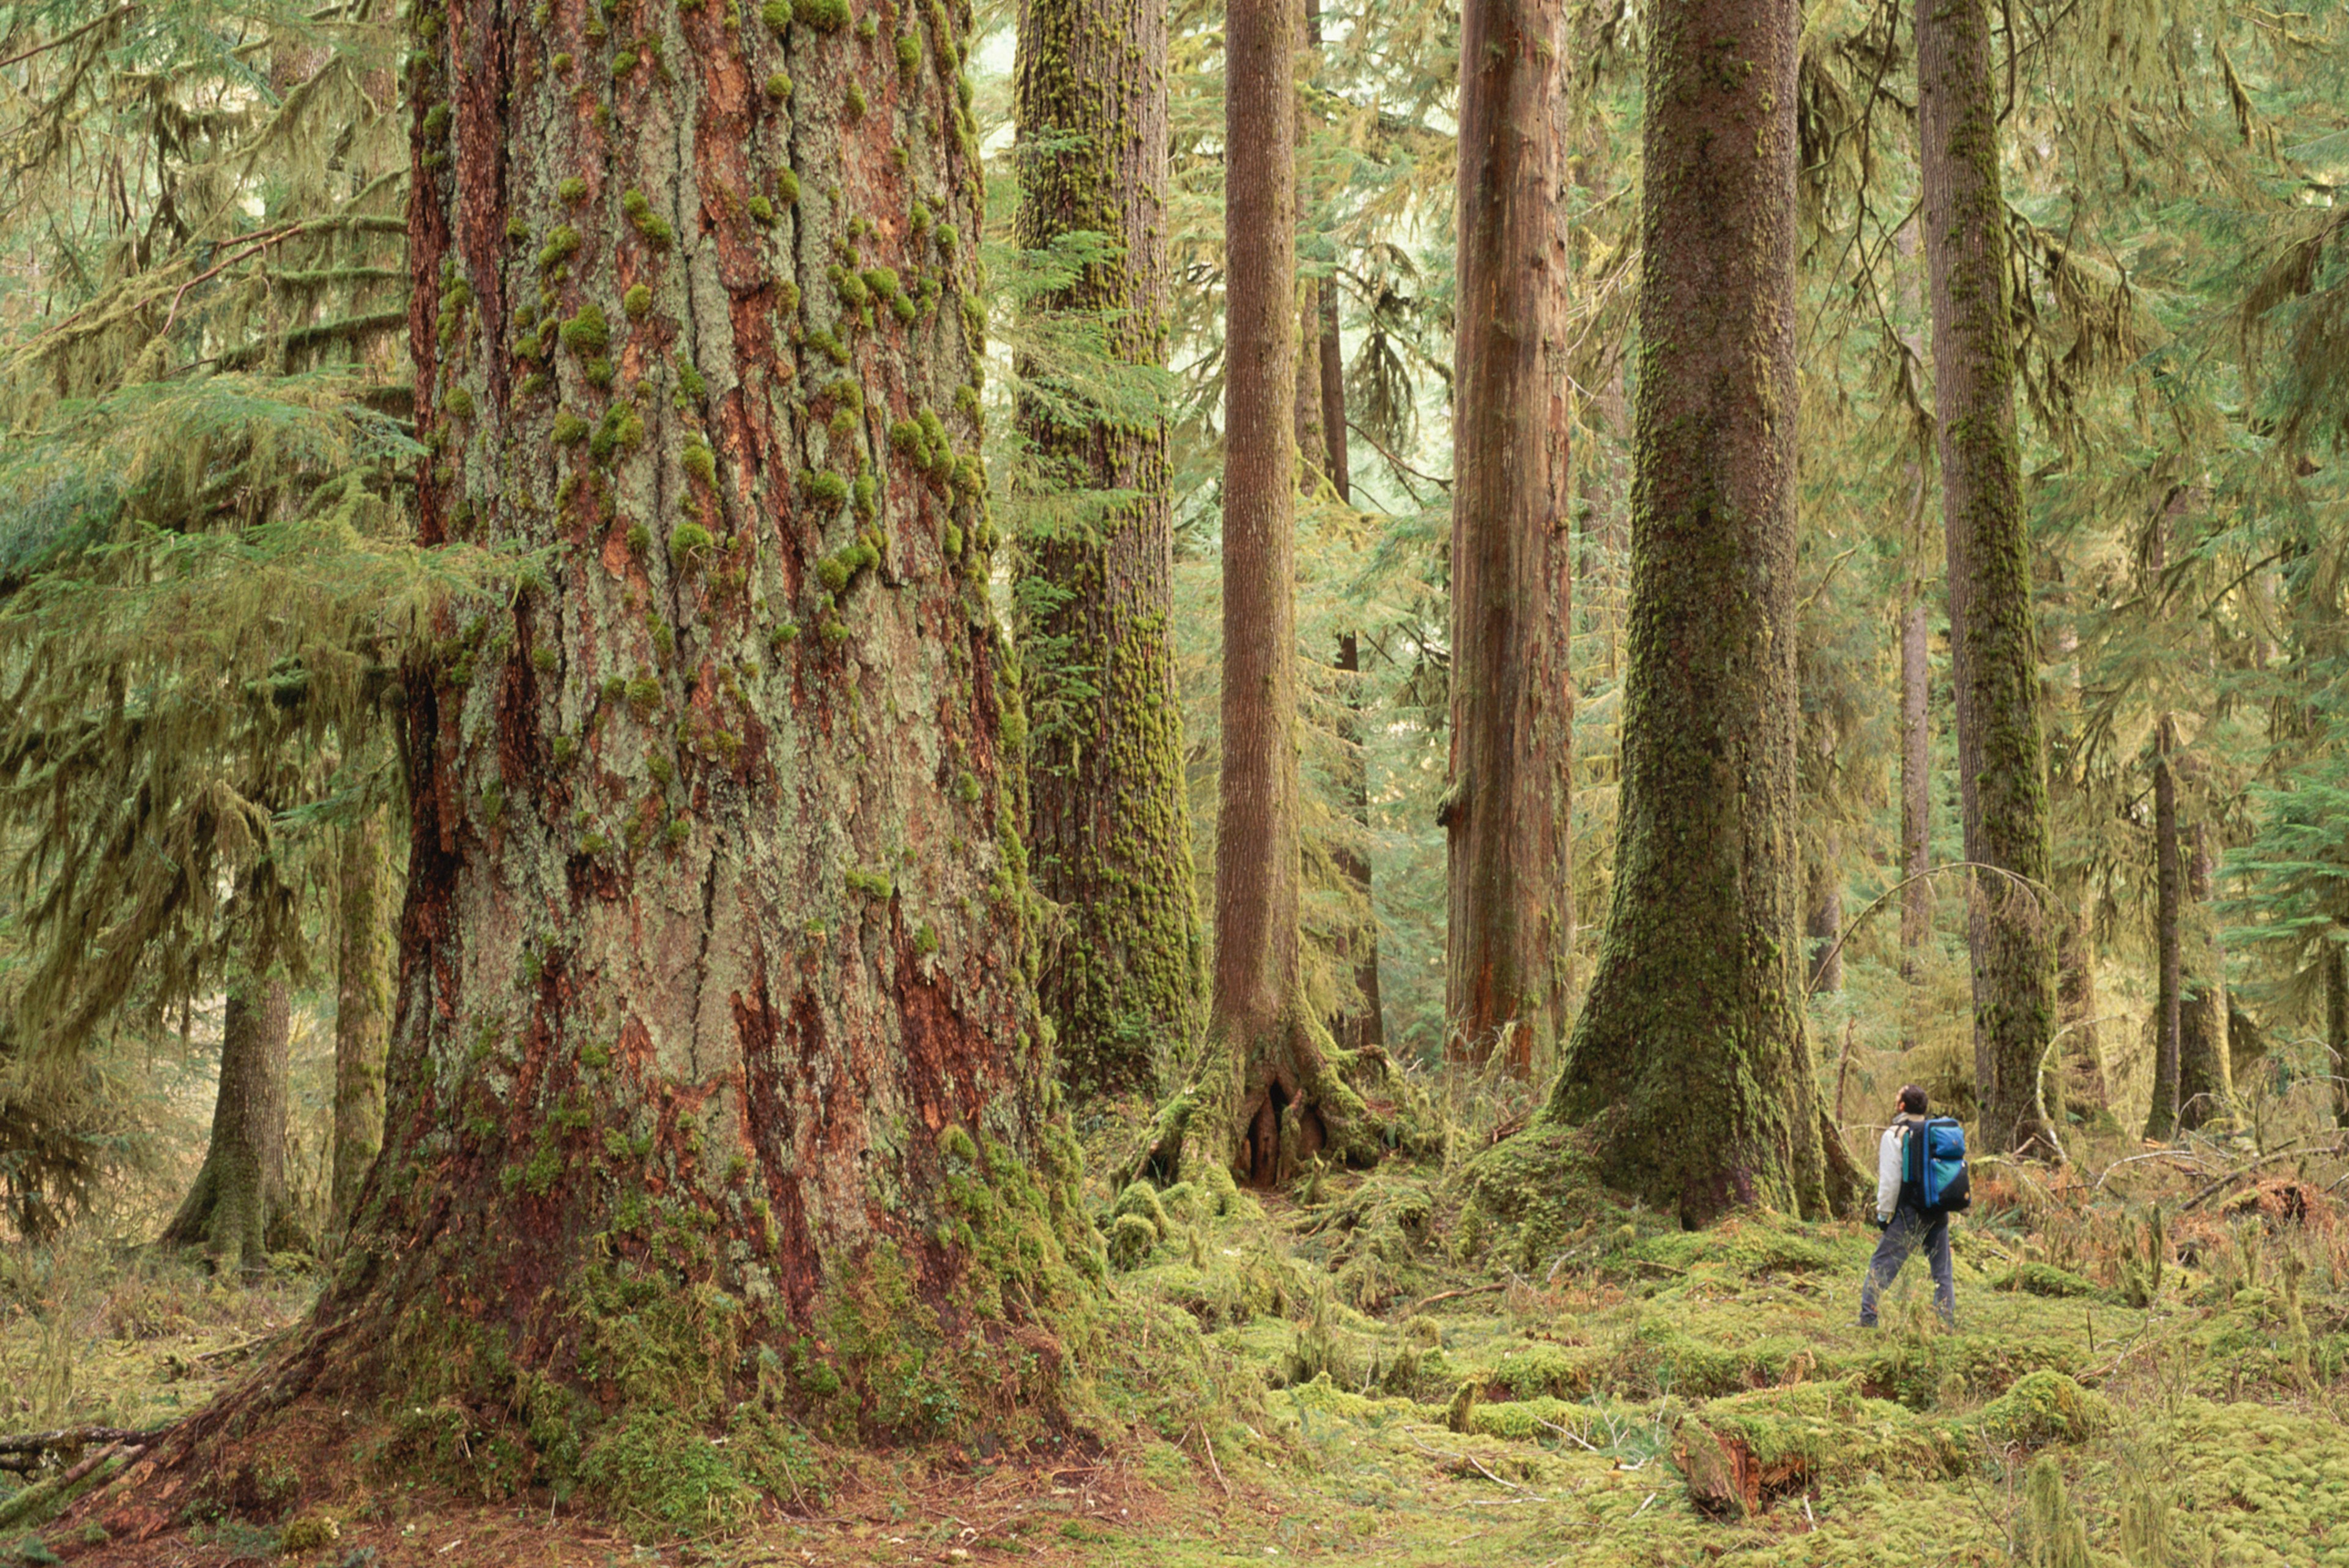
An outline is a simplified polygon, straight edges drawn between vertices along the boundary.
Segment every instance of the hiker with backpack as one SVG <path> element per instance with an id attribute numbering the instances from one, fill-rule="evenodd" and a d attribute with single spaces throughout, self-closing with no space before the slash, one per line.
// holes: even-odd
<path id="1" fill-rule="evenodd" d="M 1935 1308 L 1945 1324 L 1955 1327 L 1954 1288 L 1948 1231 L 1949 1215 L 1969 1207 L 1968 1180 L 1963 1129 L 1954 1118 L 1929 1116 L 1926 1091 L 1916 1085 L 1900 1088 L 1896 1117 L 1880 1140 L 1876 1213 L 1881 1235 L 1861 1290 L 1860 1326 L 1876 1327 L 1878 1295 L 1890 1283 L 1920 1242 L 1925 1247 L 1935 1290 Z"/>

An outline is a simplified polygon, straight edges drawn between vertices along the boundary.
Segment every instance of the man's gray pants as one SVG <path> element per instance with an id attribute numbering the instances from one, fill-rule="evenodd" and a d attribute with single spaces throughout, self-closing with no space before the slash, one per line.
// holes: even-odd
<path id="1" fill-rule="evenodd" d="M 1935 1292 L 1936 1309 L 1944 1322 L 1954 1327 L 1954 1289 L 1946 1211 L 1927 1213 L 1903 1204 L 1881 1235 L 1861 1290 L 1860 1326 L 1875 1326 L 1878 1319 L 1877 1303 L 1880 1292 L 1890 1284 L 1920 1241 L 1926 1249 Z"/>

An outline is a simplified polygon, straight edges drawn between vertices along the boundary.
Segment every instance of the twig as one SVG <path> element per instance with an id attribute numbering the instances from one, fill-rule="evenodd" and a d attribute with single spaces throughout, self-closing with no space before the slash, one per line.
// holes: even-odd
<path id="1" fill-rule="evenodd" d="M 1510 1282 L 1501 1282 L 1493 1283 L 1440 1293 L 1416 1303 L 1409 1310 L 1413 1315 L 1434 1304 L 1468 1296 L 1504 1291 L 1507 1288 Z"/>
<path id="2" fill-rule="evenodd" d="M 1601 1451 L 1579 1435 L 1562 1426 L 1537 1417 L 1537 1423 L 1567 1438 L 1594 1455 Z"/>
<path id="3" fill-rule="evenodd" d="M 1456 1464 L 1464 1464 L 1474 1469 L 1485 1479 L 1510 1490 L 1538 1501 L 1547 1501 L 1529 1490 L 1508 1481 L 1493 1473 L 1472 1457 L 1464 1454 L 1454 1454 L 1432 1449 L 1413 1439 L 1413 1446 L 1423 1453 Z"/>
<path id="4" fill-rule="evenodd" d="M 2034 898 L 2054 898 L 2054 891 L 2044 885 L 2006 868 L 1982 862 L 1967 860 L 1940 864 L 1900 879 L 1870 901 L 1844 929 L 1829 950 L 1817 962 L 1804 994 L 1806 1002 L 1815 991 L 1831 961 L 1874 911 L 1911 884 L 1954 869 L 1985 871 L 2032 892 Z"/>
<path id="5" fill-rule="evenodd" d="M 137 9 L 139 0 L 128 0 L 128 2 L 88 23 L 46 43 L 33 47 L 0 61 L 0 70 L 39 54 L 72 43 L 83 36 L 125 16 Z"/>
<path id="6" fill-rule="evenodd" d="M 1205 1432 L 1203 1425 L 1194 1424 L 1198 1434 L 1202 1449 L 1210 1464 L 1211 1470 L 1227 1499 L 1231 1496 L 1231 1490 L 1217 1463 L 1213 1450 L 1212 1442 Z"/>

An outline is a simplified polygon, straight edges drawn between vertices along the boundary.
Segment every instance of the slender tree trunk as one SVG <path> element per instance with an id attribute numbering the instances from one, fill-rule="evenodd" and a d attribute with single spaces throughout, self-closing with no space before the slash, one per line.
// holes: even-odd
<path id="1" fill-rule="evenodd" d="M 1809 990 L 1814 993 L 1836 993 L 1843 989 L 1843 955 L 1837 943 L 1844 924 L 1839 867 L 1840 836 L 1831 830 L 1826 833 L 1807 869 L 1806 929 L 1809 956 Z"/>
<path id="2" fill-rule="evenodd" d="M 1040 891 L 1067 911 L 1039 979 L 1039 998 L 1055 1028 L 1068 1077 L 1080 1095 L 1154 1093 L 1157 1054 L 1195 1038 L 1204 1020 L 1203 958 L 1195 902 L 1184 751 L 1172 644 L 1172 542 L 1165 421 L 1118 409 L 1083 410 L 1079 389 L 1056 389 L 1078 406 L 1025 399 L 1019 416 L 1047 488 L 1078 501 L 1048 511 L 1061 521 L 1021 542 L 1015 591 L 1031 687 L 1030 850 Z M 1039 249 L 1071 231 L 1106 231 L 1122 247 L 1117 258 L 1089 265 L 1071 287 L 1037 302 L 1045 310 L 1107 314 L 1110 355 L 1122 365 L 1164 364 L 1169 306 L 1164 224 L 1168 149 L 1164 8 L 1128 0 L 1028 0 L 1022 10 L 1016 96 L 1021 173 L 1020 244 Z M 1107 491 L 1125 499 L 1088 505 L 1081 496 Z"/>
<path id="3" fill-rule="evenodd" d="M 336 1033 L 335 1140 L 328 1233 L 340 1237 L 353 1220 L 361 1186 L 379 1150 L 383 1135 L 385 1054 L 390 1027 L 394 951 L 388 826 L 382 810 L 371 810 L 340 833 L 336 929 L 337 987 Z"/>
<path id="4" fill-rule="evenodd" d="M 1278 1183 L 1329 1145 L 1340 1154 L 1365 1153 L 1360 1101 L 1331 1069 L 1329 1032 L 1304 1002 L 1299 974 L 1300 842 L 1294 559 L 1297 353 L 1294 58 L 1299 26 L 1293 0 L 1234 0 L 1226 18 L 1226 393 L 1223 516 L 1223 668 L 1214 966 L 1210 1032 L 1227 1076 L 1216 1096 L 1227 1112 L 1233 1165 L 1255 1185 Z"/>
<path id="5" fill-rule="evenodd" d="M 1930 628 L 1928 601 L 1932 535 L 1925 525 L 1927 483 L 1921 436 L 1904 470 L 1905 508 L 1901 522 L 1903 572 L 1899 630 L 1900 668 L 1900 832 L 1898 874 L 1907 880 L 1900 904 L 1900 975 L 1908 991 L 1903 1004 L 1903 1050 L 1914 1045 L 1913 1022 L 1919 1004 L 1920 961 L 1931 937 L 1933 890 L 1930 882 L 1931 815 Z M 1902 339 L 1909 361 L 1920 369 L 1925 361 L 1915 223 L 1904 223 L 1896 238 L 1905 320 Z"/>
<path id="6" fill-rule="evenodd" d="M 2051 855 L 2029 549 L 2020 493 L 2020 462 L 2013 400 L 2013 361 L 1991 38 L 1982 0 L 1928 0 L 1917 12 L 1924 236 L 1932 303 L 1932 341 L 1966 857 L 2023 878 L 2023 886 L 1978 872 L 1971 902 L 1979 1087 L 1989 1147 L 2046 1152 L 2052 1147 L 2037 1105 L 2040 1062 L 2054 1023 L 2054 913 L 2046 905 Z"/>
<path id="7" fill-rule="evenodd" d="M 2349 951 L 2339 943 L 2327 939 L 2320 948 L 2325 1005 L 2325 1035 L 2336 1127 L 2349 1128 Z"/>
<path id="8" fill-rule="evenodd" d="M 219 1083 L 206 1158 L 187 1197 L 161 1236 L 166 1243 L 202 1246 L 225 1274 L 263 1267 L 274 1235 L 288 1217 L 285 1160 L 290 1028 L 287 987 L 282 972 L 259 973 L 242 965 L 230 980 L 224 1010 Z"/>
<path id="9" fill-rule="evenodd" d="M 1560 0 L 1470 0 L 1463 12 L 1458 196 L 1459 293 L 1455 329 L 1449 781 L 1438 818 L 1447 832 L 1446 1014 L 1451 1050 L 1481 1062 L 1506 1037 L 1509 1070 L 1525 1076 L 1536 1051 L 1557 1039 L 1567 1017 L 1571 894 L 1568 847 L 1572 697 L 1569 655 L 1571 556 L 1563 331 L 1568 264 L 1556 212 L 1562 175 L 1555 119 L 1561 111 L 1556 61 L 1566 33 Z"/>
<path id="10" fill-rule="evenodd" d="M 988 602 L 990 535 L 978 455 L 979 146 L 957 89 L 967 7 L 897 12 L 898 44 L 859 38 L 847 6 L 674 8 L 608 26 L 599 7 L 441 1 L 419 9 L 410 233 L 423 543 L 477 538 L 545 563 L 512 600 L 448 621 L 406 680 L 411 819 L 385 1142 L 338 1271 L 301 1343 L 174 1438 L 163 1463 L 285 1397 L 388 1400 L 504 1428 L 485 1478 L 626 1493 L 630 1509 L 698 1529 L 729 1499 L 784 1487 L 808 1428 L 844 1442 L 892 1434 L 1043 1436 L 1059 1418 L 1063 1353 L 1091 1356 L 1080 1301 L 1099 1264 L 1030 974 L 1023 703 Z M 695 1454 L 683 1492 L 667 1459 Z"/>
<path id="11" fill-rule="evenodd" d="M 2176 790 L 2173 763 L 2174 725 L 2166 712 L 2158 720 L 2153 761 L 2157 874 L 2156 940 L 2158 972 L 2155 1074 L 2145 1137 L 2165 1140 L 2174 1136 L 2178 1125 L 2179 1075 L 2179 1033 L 2181 1023 L 2181 950 L 2179 924 L 2182 882 L 2178 832 Z"/>
<path id="12" fill-rule="evenodd" d="M 1797 919 L 1801 859 L 1795 794 L 1795 267 L 1798 6 L 1790 0 L 1666 0 L 1652 15 L 1647 78 L 1637 462 L 1631 513 L 1631 596 L 1616 876 L 1597 969 L 1549 1108 L 1558 1121 L 1589 1123 L 1605 1180 L 1697 1224 L 1749 1203 L 1808 1213 L 1847 1205 L 1855 1179 L 1827 1122 L 1803 1025 Z"/>
<path id="13" fill-rule="evenodd" d="M 2107 1108 L 2112 1105 L 2111 1086 L 2106 1079 L 2097 1023 L 2100 1006 L 2095 974 L 2095 950 L 2085 905 L 2087 892 L 2085 870 L 2059 873 L 2058 888 L 2064 921 L 2058 934 L 2058 1008 L 2062 1026 L 2068 1031 L 2066 1049 L 2059 1054 L 2059 1060 L 2069 1060 L 2076 1069 L 2065 1083 L 2066 1100 L 2083 1098 Z"/>
<path id="14" fill-rule="evenodd" d="M 1338 955 L 1340 963 L 1350 961 L 1358 1002 L 1353 1011 L 1342 1012 L 1332 1028 L 1340 1046 L 1350 1052 L 1384 1056 L 1384 1042 L 1379 963 L 1380 933 L 1372 887 L 1373 866 L 1368 855 L 1346 847 L 1336 857 L 1337 867 L 1362 912 L 1361 921 L 1341 936 Z M 1327 472 L 1340 503 L 1350 505 L 1350 473 L 1337 282 L 1324 278 L 1319 288 L 1318 375 Z M 1370 827 L 1367 737 L 1360 714 L 1365 701 L 1359 678 L 1361 670 L 1359 633 L 1349 630 L 1339 637 L 1336 664 L 1342 684 L 1340 793 L 1343 805 L 1359 834 L 1367 838 Z"/>
<path id="15" fill-rule="evenodd" d="M 2207 906 L 2213 894 L 2216 862 L 2208 822 L 2197 819 L 2189 829 L 2186 867 L 2186 905 L 2181 922 L 2181 1006 L 2178 1082 L 2180 1127 L 2197 1128 L 2227 1111 L 2233 1096 L 2229 1033 L 2229 1011 L 2223 954 Z"/>

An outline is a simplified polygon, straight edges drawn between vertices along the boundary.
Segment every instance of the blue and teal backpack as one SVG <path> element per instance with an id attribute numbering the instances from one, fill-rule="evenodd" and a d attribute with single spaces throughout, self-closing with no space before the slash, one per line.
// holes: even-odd
<path id="1" fill-rule="evenodd" d="M 1928 1212 L 1958 1212 L 1970 1208 L 1970 1182 L 1965 1139 L 1961 1125 L 1954 1117 L 1934 1116 L 1911 1121 L 1904 1152 L 1904 1182 L 1920 1208 Z"/>

